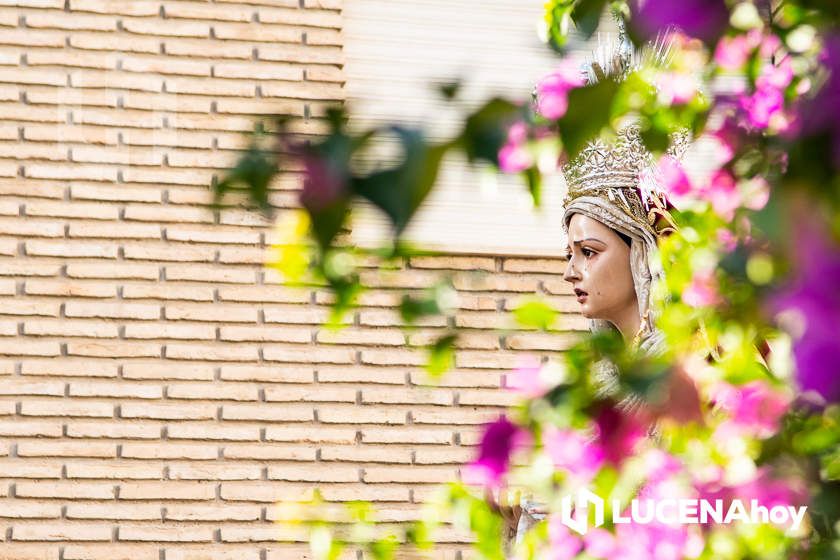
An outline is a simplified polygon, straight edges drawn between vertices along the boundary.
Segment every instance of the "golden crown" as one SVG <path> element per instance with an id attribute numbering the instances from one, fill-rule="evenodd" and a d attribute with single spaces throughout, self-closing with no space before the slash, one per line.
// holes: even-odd
<path id="1" fill-rule="evenodd" d="M 652 156 L 645 146 L 638 125 L 627 125 L 618 130 L 616 142 L 609 144 L 599 138 L 589 142 L 573 161 L 562 168 L 569 189 L 563 205 L 567 205 L 581 196 L 600 197 L 618 205 L 630 218 L 644 229 L 657 236 L 673 230 L 675 226 L 661 179 L 657 174 Z M 689 144 L 690 138 L 687 130 L 673 134 L 668 154 L 679 159 Z"/>

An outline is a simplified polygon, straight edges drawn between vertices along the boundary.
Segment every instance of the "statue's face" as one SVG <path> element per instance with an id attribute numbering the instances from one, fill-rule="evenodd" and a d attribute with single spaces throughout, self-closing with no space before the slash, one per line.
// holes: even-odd
<path id="1" fill-rule="evenodd" d="M 570 221 L 568 235 L 568 255 L 569 259 L 563 278 L 572 284 L 581 307 L 581 312 L 586 318 L 608 320 L 615 324 L 629 313 L 638 313 L 638 305 L 630 265 L 630 248 L 615 231 L 598 221 L 582 214 L 574 214 Z"/>

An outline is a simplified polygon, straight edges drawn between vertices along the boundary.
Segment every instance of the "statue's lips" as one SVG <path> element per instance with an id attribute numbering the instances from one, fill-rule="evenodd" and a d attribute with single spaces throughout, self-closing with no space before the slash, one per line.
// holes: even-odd
<path id="1" fill-rule="evenodd" d="M 588 295 L 588 293 L 582 290 L 575 288 L 574 292 L 577 297 L 577 301 L 580 303 L 584 303 L 585 302 Z"/>

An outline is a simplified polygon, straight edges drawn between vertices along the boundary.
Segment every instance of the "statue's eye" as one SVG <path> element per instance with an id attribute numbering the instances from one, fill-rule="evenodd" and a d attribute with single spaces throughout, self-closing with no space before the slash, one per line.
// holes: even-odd
<path id="1" fill-rule="evenodd" d="M 594 255 L 596 253 L 594 251 L 588 248 L 582 248 L 581 250 L 583 254 L 586 258 L 588 258 Z"/>

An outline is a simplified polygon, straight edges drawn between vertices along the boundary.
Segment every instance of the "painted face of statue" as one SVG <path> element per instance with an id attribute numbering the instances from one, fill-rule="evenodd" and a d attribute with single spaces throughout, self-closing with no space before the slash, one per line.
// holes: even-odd
<path id="1" fill-rule="evenodd" d="M 597 220 L 582 214 L 574 214 L 570 220 L 568 230 L 568 262 L 563 278 L 572 284 L 583 315 L 591 319 L 603 319 L 611 322 L 626 336 L 632 336 L 639 323 L 638 304 L 630 266 L 630 247 L 617 232 Z"/>

